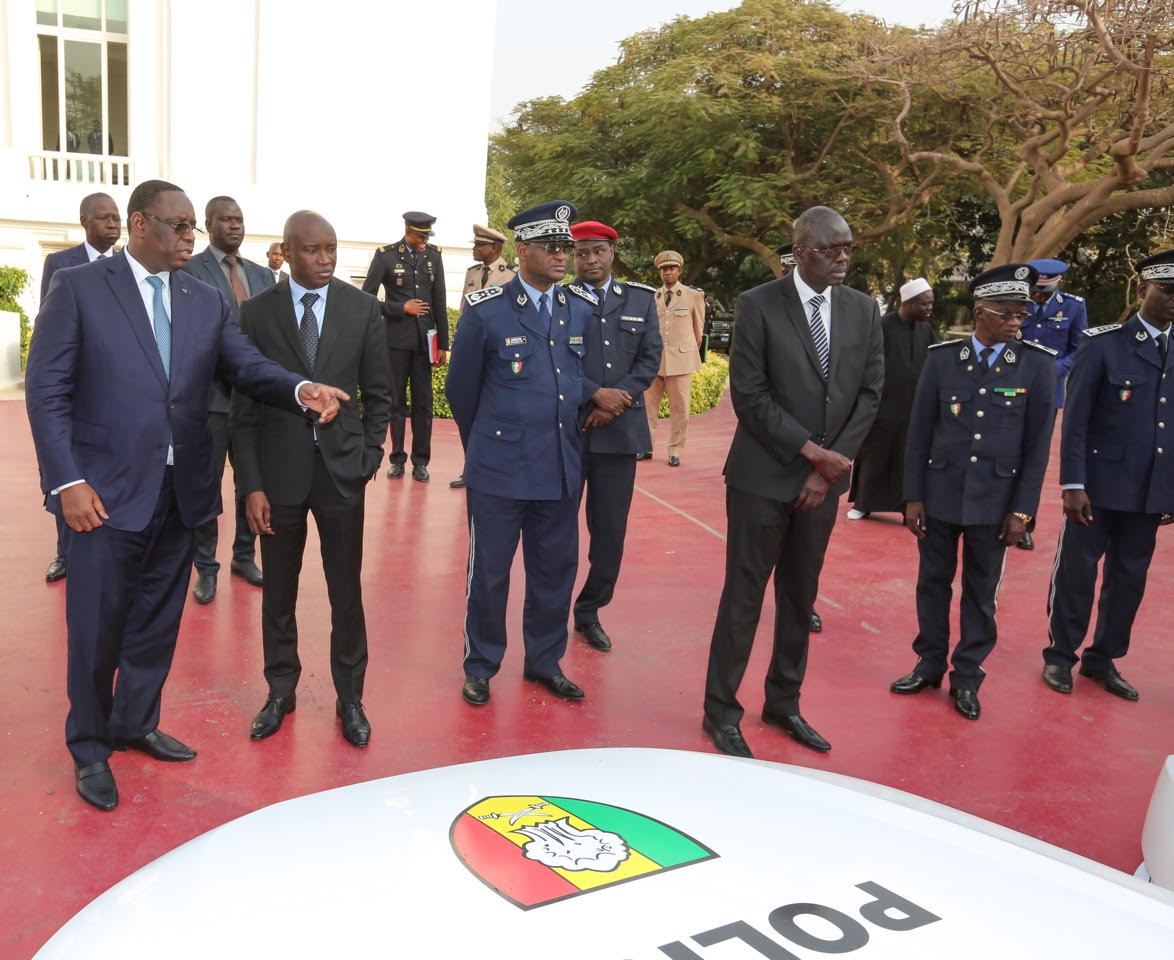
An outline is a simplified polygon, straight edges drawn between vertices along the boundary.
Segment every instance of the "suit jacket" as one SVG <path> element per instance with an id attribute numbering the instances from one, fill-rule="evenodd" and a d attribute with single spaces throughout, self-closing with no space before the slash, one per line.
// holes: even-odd
<path id="1" fill-rule="evenodd" d="M 388 348 L 411 350 L 425 348 L 427 331 L 434 327 L 437 332 L 438 349 L 448 350 L 449 346 L 445 283 L 441 253 L 435 245 L 429 243 L 420 255 L 420 265 L 417 269 L 415 253 L 402 241 L 377 248 L 362 287 L 363 292 L 374 294 L 383 286 L 384 298 L 379 308 L 387 322 Z M 426 316 L 414 317 L 405 314 L 404 303 L 412 299 L 419 299 L 429 304 L 430 310 Z"/>
<path id="2" fill-rule="evenodd" d="M 723 473 L 730 487 L 786 502 L 795 499 L 812 467 L 798 452 L 808 439 L 853 460 L 874 419 L 884 381 L 883 336 L 877 302 L 858 291 L 844 286 L 831 286 L 831 324 L 829 378 L 825 381 L 807 319 L 791 274 L 744 292 L 735 305 L 735 325 L 730 356 L 730 392 L 738 423 Z M 830 488 L 828 497 L 837 497 L 848 489 L 848 474 Z"/>
<path id="3" fill-rule="evenodd" d="M 643 395 L 657 374 L 661 362 L 662 344 L 654 289 L 642 284 L 612 281 L 601 309 L 597 304 L 585 331 L 584 382 L 585 411 L 592 409 L 589 399 L 601 386 L 626 390 L 633 398 L 632 406 L 609 423 L 586 431 L 583 436 L 584 449 L 599 453 L 634 454 L 650 449 L 651 443 Z M 577 281 L 578 286 L 588 289 L 586 284 Z"/>
<path id="4" fill-rule="evenodd" d="M 1000 524 L 1009 513 L 1035 514 L 1050 453 L 1050 442 L 1054 424 L 1055 352 L 1031 342 L 1007 344 L 997 352 L 989 370 L 983 370 L 968 338 L 931 345 L 913 401 L 905 458 L 904 500 L 923 502 L 928 516 L 957 525 Z"/>
<path id="5" fill-rule="evenodd" d="M 289 282 L 284 281 L 241 304 L 240 327 L 264 354 L 316 381 L 326 382 L 345 390 L 352 398 L 331 423 L 313 428 L 305 418 L 237 393 L 233 394 L 231 424 L 236 473 L 241 495 L 263 490 L 272 504 L 293 505 L 304 503 L 309 493 L 315 456 L 315 436 L 325 464 L 342 497 L 355 496 L 379 468 L 390 411 L 388 353 L 377 301 L 336 277 L 330 282 L 315 366 L 310 370 L 301 340 Z"/>
<path id="6" fill-rule="evenodd" d="M 83 265 L 90 262 L 83 243 L 65 250 L 52 253 L 46 257 L 43 268 L 40 296 L 40 300 L 43 302 L 47 294 L 53 274 L 59 269 L 72 266 Z"/>
<path id="7" fill-rule="evenodd" d="M 184 269 L 205 282 L 219 289 L 228 304 L 234 320 L 239 319 L 236 297 L 229 281 L 210 247 L 189 259 Z M 240 256 L 239 262 L 247 278 L 247 289 L 251 297 L 274 285 L 272 271 Z M 230 405 L 231 389 L 224 377 L 218 376 L 214 379 L 209 395 L 209 411 L 228 414 Z"/>
<path id="8" fill-rule="evenodd" d="M 664 285 L 655 294 L 661 336 L 663 341 L 663 355 L 658 372 L 659 376 L 681 375 L 698 371 L 702 366 L 699 350 L 704 331 L 705 313 L 704 293 L 682 283 L 677 283 L 670 292 Z"/>
<path id="9" fill-rule="evenodd" d="M 1174 380 L 1174 347 L 1168 346 L 1164 366 L 1157 347 L 1136 314 L 1123 324 L 1091 328 L 1083 335 L 1068 380 L 1067 401 L 1062 421 L 1060 484 L 1083 484 L 1093 505 L 1123 511 L 1154 513 L 1174 513 Z"/>
<path id="10" fill-rule="evenodd" d="M 470 293 L 461 320 L 459 345 L 449 362 L 445 390 L 466 454 L 464 477 L 467 488 L 517 500 L 554 500 L 577 495 L 580 484 L 580 443 L 577 417 L 583 400 L 584 332 L 594 307 L 594 299 L 569 287 L 552 286 L 552 328 L 547 332 L 518 277 L 503 286 Z"/>
<path id="11" fill-rule="evenodd" d="M 1031 317 L 1021 328 L 1021 336 L 1023 340 L 1037 343 L 1056 351 L 1055 365 L 1057 378 L 1055 398 L 1055 406 L 1060 409 L 1064 406 L 1065 380 L 1075 359 L 1075 354 L 1081 340 L 1081 336 L 1088 325 L 1086 304 L 1082 296 L 1066 292 L 1057 291 L 1042 305 L 1030 303 Z"/>
<path id="12" fill-rule="evenodd" d="M 171 378 L 165 373 L 152 325 L 124 252 L 113 257 L 56 273 L 38 315 L 30 347 L 26 377 L 26 401 L 45 493 L 76 480 L 86 480 L 102 500 L 114 529 L 141 531 L 152 517 L 162 482 L 170 436 L 174 452 L 175 491 L 182 522 L 191 529 L 218 515 L 222 507 L 208 422 L 207 393 L 214 373 L 219 368 L 234 387 L 292 412 L 298 410 L 294 392 L 302 379 L 262 356 L 241 332 L 220 292 L 182 271 L 170 273 L 172 339 Z M 51 511 L 60 514 L 60 497 L 47 498 Z"/>

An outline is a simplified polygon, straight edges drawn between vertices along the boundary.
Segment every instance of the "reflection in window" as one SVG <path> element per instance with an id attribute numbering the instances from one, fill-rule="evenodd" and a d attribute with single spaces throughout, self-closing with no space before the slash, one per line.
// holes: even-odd
<path id="1" fill-rule="evenodd" d="M 71 41 L 64 41 L 65 110 L 66 128 L 66 151 L 74 153 L 103 153 L 102 142 L 102 77 L 100 44 Z"/>
<path id="2" fill-rule="evenodd" d="M 127 44 L 111 42 L 107 46 L 107 96 L 109 152 L 114 155 L 127 156 L 129 149 L 127 72 Z M 108 1 L 108 11 L 112 4 Z"/>

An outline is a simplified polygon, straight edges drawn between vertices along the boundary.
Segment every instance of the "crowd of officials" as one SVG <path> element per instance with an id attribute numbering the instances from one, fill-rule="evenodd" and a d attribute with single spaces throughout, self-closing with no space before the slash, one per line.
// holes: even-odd
<path id="1" fill-rule="evenodd" d="M 98 193 L 81 202 L 82 245 L 47 258 L 25 385 L 46 506 L 58 519 L 58 547 L 46 579 L 67 578 L 67 737 L 81 797 L 103 810 L 118 805 L 110 753 L 133 748 L 162 761 L 190 761 L 196 751 L 158 729 L 160 702 L 194 565 L 196 602 L 215 598 L 217 522 L 224 462 L 234 465 L 235 502 L 231 572 L 260 587 L 266 700 L 250 726 L 254 740 L 274 735 L 295 706 L 300 671 L 296 603 L 309 514 L 315 516 L 331 608 L 330 664 L 342 737 L 362 748 L 372 732 L 361 702 L 368 654 L 360 581 L 365 486 L 379 471 L 390 426 L 389 480 L 430 481 L 433 366 L 448 363 L 445 392 L 462 442 L 469 537 L 462 696 L 473 707 L 487 703 L 506 649 L 509 572 L 520 540 L 524 557 L 523 678 L 568 701 L 586 694 L 560 667 L 571 626 L 595 650 L 613 646 L 599 616 L 617 588 L 638 460 L 651 458 L 662 396 L 670 406 L 667 464 L 679 467 L 685 445 L 691 375 L 700 368 L 705 296 L 681 281 L 685 260 L 671 249 L 656 255 L 659 289 L 613 276 L 617 230 L 556 199 L 511 218 L 518 266 L 501 258 L 504 233 L 476 224 L 456 343 L 450 357 L 443 266 L 428 213 L 406 212 L 403 238 L 376 250 L 361 291 L 335 277 L 337 235 L 328 221 L 310 210 L 291 214 L 264 267 L 241 256 L 244 214 L 230 196 L 208 200 L 202 232 L 187 195 L 158 179 L 137 185 L 127 205 L 127 246 L 115 251 L 123 223 L 113 199 Z M 1072 691 L 1072 668 L 1125 700 L 1139 697 L 1115 666 L 1126 653 L 1159 526 L 1174 520 L 1174 479 L 1166 435 L 1168 334 L 1174 315 L 1174 250 L 1138 262 L 1140 308 L 1127 322 L 1088 329 L 1082 298 L 1059 290 L 1063 262 L 995 264 L 971 281 L 973 334 L 938 343 L 932 326 L 933 288 L 921 277 L 901 286 L 899 310 L 882 317 L 874 299 L 843 284 L 856 247 L 850 226 L 830 207 L 812 207 L 798 218 L 780 254 L 789 270 L 737 298 L 729 384 L 737 425 L 725 465 L 727 526 L 725 577 L 710 648 L 701 725 L 724 753 L 749 757 L 738 697 L 771 576 L 776 614 L 762 719 L 815 751 L 831 747 L 799 711 L 820 571 L 843 493 L 853 502 L 850 519 L 899 510 L 918 544 L 916 665 L 890 689 L 908 695 L 948 682 L 956 711 L 977 720 L 983 661 L 996 643 L 995 602 L 1008 546 L 1030 547 L 1057 409 L 1063 406 L 1060 478 L 1065 516 L 1048 597 L 1049 633 L 1042 680 L 1061 694 Z M 951 654 L 948 610 L 962 542 L 961 631 Z M 575 597 L 580 509 L 589 534 L 588 571 Z M 1082 655 L 1100 560 L 1105 562 L 1096 629 Z M 208 248 L 194 256 L 195 234 L 207 231 Z"/>

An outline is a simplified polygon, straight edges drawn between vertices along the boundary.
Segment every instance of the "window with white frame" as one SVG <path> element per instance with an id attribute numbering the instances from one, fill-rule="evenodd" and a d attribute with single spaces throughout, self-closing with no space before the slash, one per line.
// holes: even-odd
<path id="1" fill-rule="evenodd" d="M 40 81 L 43 151 L 128 157 L 129 142 L 127 71 L 127 0 L 36 0 L 36 12 L 40 65 Z"/>

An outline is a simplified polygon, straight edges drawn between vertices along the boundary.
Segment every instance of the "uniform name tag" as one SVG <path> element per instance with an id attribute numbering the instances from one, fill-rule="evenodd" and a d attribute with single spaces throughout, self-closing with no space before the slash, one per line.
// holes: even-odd
<path id="1" fill-rule="evenodd" d="M 572 336 L 568 338 L 568 343 L 571 345 L 583 345 L 584 340 L 583 336 Z"/>
<path id="2" fill-rule="evenodd" d="M 623 321 L 635 323 L 644 323 L 645 321 L 644 317 L 625 316 L 621 316 L 619 320 Z"/>
<path id="3" fill-rule="evenodd" d="M 511 346 L 521 345 L 527 343 L 527 336 L 519 336 L 517 337 L 510 337 L 505 339 L 505 346 Z"/>

